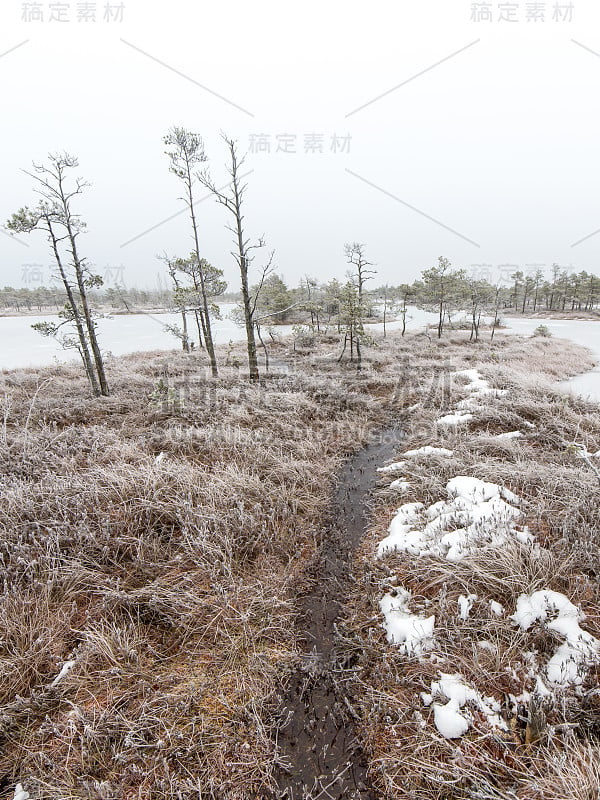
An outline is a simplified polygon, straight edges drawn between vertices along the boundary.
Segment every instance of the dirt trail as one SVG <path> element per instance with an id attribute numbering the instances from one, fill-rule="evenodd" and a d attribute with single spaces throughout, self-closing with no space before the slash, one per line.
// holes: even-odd
<path id="1" fill-rule="evenodd" d="M 401 438 L 400 430 L 393 428 L 380 433 L 374 441 L 353 456 L 341 472 L 332 508 L 331 525 L 324 531 L 319 553 L 306 572 L 311 587 L 299 601 L 303 615 L 302 637 L 305 643 L 305 656 L 291 683 L 284 705 L 278 743 L 289 770 L 281 770 L 278 776 L 279 798 L 291 800 L 375 800 L 367 778 L 367 763 L 358 741 L 350 693 L 353 673 L 351 659 L 339 644 L 336 632 L 336 623 L 349 590 L 351 557 L 365 530 L 367 519 L 367 501 L 378 479 L 376 468 L 394 456 Z"/>

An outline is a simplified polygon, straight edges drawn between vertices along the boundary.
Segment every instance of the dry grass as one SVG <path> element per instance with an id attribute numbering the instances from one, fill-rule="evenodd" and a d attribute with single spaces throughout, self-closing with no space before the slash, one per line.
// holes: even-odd
<path id="1" fill-rule="evenodd" d="M 272 784 L 272 767 L 277 758 L 272 709 L 275 693 L 297 658 L 295 582 L 304 560 L 312 556 L 340 460 L 363 441 L 382 416 L 382 405 L 352 370 L 338 375 L 334 385 L 325 374 L 274 375 L 252 388 L 232 369 L 215 382 L 205 378 L 194 359 L 172 353 L 166 369 L 163 355 L 150 354 L 111 361 L 112 398 L 90 399 L 79 371 L 70 366 L 3 374 L 0 394 L 3 398 L 0 517 L 2 570 L 0 663 L 5 676 L 0 693 L 1 774 L 6 787 L 22 779 L 33 797 L 73 798 L 262 797 Z M 68 659 L 76 663 L 56 687 L 50 684 Z M 385 381 L 373 380 L 385 397 Z M 157 392 L 161 380 L 173 389 Z"/>
<path id="2" fill-rule="evenodd" d="M 402 472 L 412 487 L 400 495 L 388 486 L 392 476 L 384 478 L 374 507 L 372 525 L 357 562 L 358 581 L 350 604 L 345 636 L 361 654 L 358 676 L 365 743 L 372 760 L 372 777 L 382 798 L 432 800 L 549 800 L 597 796 L 597 739 L 600 729 L 596 697 L 597 667 L 591 668 L 578 692 L 569 689 L 542 703 L 535 695 L 530 704 L 521 696 L 536 687 L 531 675 L 548 661 L 562 639 L 538 625 L 524 633 L 510 620 L 520 594 L 547 588 L 562 592 L 586 611 L 585 629 L 600 638 L 600 594 L 597 587 L 600 564 L 599 482 L 595 474 L 564 445 L 576 440 L 594 452 L 600 449 L 600 407 L 559 394 L 550 381 L 567 376 L 573 352 L 559 359 L 555 343 L 538 341 L 480 349 L 478 362 L 451 340 L 444 349 L 451 357 L 440 373 L 439 361 L 429 366 L 433 379 L 410 389 L 411 411 L 406 422 L 408 437 L 399 453 L 429 444 L 454 450 L 453 457 L 428 456 L 410 459 Z M 374 552 L 399 504 L 416 501 L 430 504 L 446 497 L 445 484 L 455 475 L 469 475 L 506 486 L 521 497 L 523 517 L 539 546 L 535 553 L 515 541 L 500 549 L 482 550 L 456 563 L 430 556 L 417 557 L 397 552 L 377 562 Z M 492 729 L 477 710 L 470 733 L 457 740 L 445 740 L 434 727 L 432 710 L 419 698 L 442 673 L 459 673 L 483 695 L 498 699 L 509 730 Z M 431 656 L 407 658 L 386 641 L 377 601 L 399 584 L 412 592 L 411 611 L 425 617 L 435 614 L 435 644 Z M 464 380 L 449 374 L 466 366 L 477 367 L 495 388 L 509 390 L 505 396 L 483 399 L 473 422 L 454 431 L 440 430 L 434 421 L 465 397 Z M 458 618 L 459 595 L 478 595 L 466 622 Z M 519 430 L 526 435 L 520 439 L 495 439 L 496 434 Z M 506 613 L 499 618 L 490 609 L 491 600 L 503 604 Z M 432 362 L 439 358 L 439 350 L 431 354 Z"/>
<path id="3" fill-rule="evenodd" d="M 450 438 L 457 454 L 451 462 L 416 463 L 412 479 L 420 484 L 420 499 L 437 499 L 445 479 L 460 466 L 482 477 L 503 480 L 532 499 L 527 513 L 536 520 L 542 500 L 553 517 L 539 517 L 536 535 L 565 545 L 533 570 L 520 564 L 518 553 L 507 554 L 506 563 L 462 563 L 460 573 L 446 574 L 441 564 L 425 562 L 405 576 L 422 602 L 437 603 L 442 635 L 465 670 L 485 671 L 488 690 L 515 688 L 500 659 L 472 648 L 477 626 L 459 639 L 450 611 L 461 588 L 492 587 L 507 602 L 520 587 L 549 579 L 581 601 L 600 562 L 594 540 L 593 480 L 560 449 L 559 440 L 580 424 L 578 435 L 599 450 L 597 422 L 583 420 L 577 401 L 561 401 L 542 383 L 515 396 L 523 376 L 517 371 L 557 359 L 552 376 L 569 374 L 575 350 L 550 341 L 498 338 L 494 344 L 469 345 L 461 335 L 438 343 L 418 337 L 391 337 L 369 352 L 362 373 L 336 365 L 327 340 L 310 353 L 293 354 L 284 343 L 274 347 L 275 359 L 292 365 L 253 388 L 231 367 L 213 382 L 195 356 L 148 354 L 109 360 L 112 398 L 90 399 L 80 370 L 72 365 L 0 374 L 0 556 L 3 565 L 0 588 L 0 663 L 4 676 L 0 693 L 0 785 L 7 788 L 21 780 L 34 798 L 157 800 L 209 797 L 237 800 L 267 797 L 277 761 L 275 699 L 298 657 L 295 598 L 302 569 L 313 556 L 326 517 L 335 474 L 343 458 L 366 442 L 372 431 L 401 416 L 414 447 L 433 441 L 436 415 L 450 407 L 462 391 L 448 373 L 484 361 L 493 364 L 498 385 L 510 387 L 514 395 L 493 408 L 476 438 L 460 432 Z M 455 759 L 457 747 L 432 736 L 415 715 L 415 692 L 435 677 L 384 647 L 372 600 L 388 579 L 373 568 L 370 551 L 378 530 L 365 545 L 349 638 L 364 655 L 362 708 L 373 720 L 364 730 L 383 795 L 401 797 L 408 763 L 415 797 L 452 797 L 443 770 L 440 779 L 422 774 L 422 758 Z M 491 774 L 526 774 L 511 746 L 483 734 L 452 768 L 483 773 L 478 753 L 496 761 Z M 524 419 L 534 420 L 545 439 L 495 443 L 488 436 Z M 518 653 L 513 630 L 495 625 L 499 652 Z M 384 492 L 374 515 L 383 526 L 393 499 Z M 585 558 L 568 545 L 577 532 L 586 543 Z M 75 665 L 57 685 L 51 686 L 62 665 L 71 659 Z M 578 764 L 587 770 L 588 751 L 581 750 Z M 538 469 L 537 453 L 544 454 L 544 472 Z"/>

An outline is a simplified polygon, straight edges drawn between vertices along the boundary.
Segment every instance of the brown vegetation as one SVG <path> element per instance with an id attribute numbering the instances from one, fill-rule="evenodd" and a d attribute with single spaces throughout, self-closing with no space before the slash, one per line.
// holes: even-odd
<path id="1" fill-rule="evenodd" d="M 109 360 L 107 370 L 113 393 L 109 398 L 88 398 L 85 379 L 75 365 L 2 373 L 0 555 L 2 562 L 0 664 L 4 675 L 0 700 L 0 786 L 7 791 L 21 780 L 33 798 L 121 798 L 125 800 L 215 797 L 229 800 L 268 796 L 279 757 L 276 734 L 278 697 L 299 661 L 298 594 L 304 568 L 316 552 L 341 460 L 366 442 L 370 434 L 404 414 L 410 446 L 433 443 L 435 416 L 461 396 L 448 374 L 457 367 L 485 363 L 485 373 L 512 393 L 494 404 L 479 421 L 476 435 L 452 434 L 453 460 L 415 463 L 411 480 L 419 486 L 417 499 L 437 499 L 445 478 L 460 471 L 503 482 L 527 498 L 531 529 L 553 552 L 534 572 L 520 562 L 518 549 L 493 565 L 476 559 L 451 571 L 442 563 L 412 564 L 397 556 L 392 567 L 423 602 L 438 603 L 443 585 L 448 610 L 462 589 L 494 590 L 508 606 L 520 588 L 549 583 L 585 606 L 593 632 L 600 626 L 594 579 L 600 569 L 597 543 L 597 481 L 559 443 L 567 437 L 600 449 L 600 419 L 581 401 L 558 398 L 551 386 L 533 379 L 524 387 L 523 371 L 566 377 L 582 351 L 555 340 L 499 338 L 492 344 L 469 344 L 463 336 L 434 343 L 422 335 L 389 339 L 365 353 L 362 373 L 337 365 L 330 341 L 309 352 L 274 344 L 274 360 L 289 367 L 250 386 L 234 368 L 223 367 L 219 378 L 199 377 L 197 356 L 148 354 Z M 357 564 L 358 582 L 345 626 L 346 645 L 359 655 L 364 741 L 372 757 L 372 776 L 384 797 L 510 797 L 502 793 L 464 794 L 477 776 L 491 773 L 480 786 L 518 781 L 522 800 L 549 800 L 549 773 L 540 770 L 546 747 L 571 748 L 574 755 L 556 762 L 557 777 L 566 787 L 576 771 L 591 781 L 595 774 L 592 746 L 572 735 L 566 744 L 544 741 L 534 752 L 482 733 L 465 740 L 462 749 L 435 736 L 417 720 L 418 697 L 436 671 L 401 658 L 384 642 L 376 602 L 387 579 L 374 562 L 372 550 L 397 500 L 385 489 L 374 511 L 375 523 Z M 455 618 L 441 606 L 436 611 L 448 656 L 469 675 L 475 671 L 488 692 L 511 691 L 512 681 L 502 667 L 519 662 L 519 644 L 506 621 L 493 627 L 499 656 L 476 651 L 482 620 L 466 624 L 457 636 Z M 536 421 L 536 434 L 518 442 L 489 439 L 521 420 Z M 549 710 L 552 724 L 583 728 L 581 705 Z M 55 683 L 64 663 L 74 665 Z"/>
<path id="2" fill-rule="evenodd" d="M 586 612 L 585 630 L 600 638 L 600 599 L 597 586 L 600 563 L 598 477 L 566 444 L 576 441 L 594 452 L 600 450 L 600 413 L 598 406 L 560 394 L 548 380 L 564 378 L 575 350 L 562 355 L 546 342 L 513 343 L 509 352 L 492 349 L 475 363 L 456 340 L 445 347 L 451 359 L 447 371 L 476 366 L 495 388 L 509 390 L 505 396 L 484 399 L 470 424 L 450 433 L 435 428 L 435 419 L 465 396 L 462 379 L 451 375 L 426 392 L 423 384 L 415 388 L 411 400 L 416 404 L 405 422 L 409 437 L 396 457 L 406 450 L 428 445 L 452 449 L 452 457 L 413 457 L 402 471 L 411 487 L 400 495 L 389 487 L 391 476 L 382 477 L 369 534 L 364 541 L 357 567 L 358 576 L 345 635 L 363 648 L 358 673 L 365 746 L 371 756 L 371 776 L 382 798 L 432 800 L 549 800 L 591 797 L 597 789 L 600 727 L 597 706 L 598 665 L 591 665 L 580 687 L 557 691 L 554 697 L 542 698 L 533 691 L 532 654 L 541 670 L 562 640 L 541 627 L 523 633 L 510 618 L 520 594 L 548 588 L 562 593 Z M 541 549 L 536 551 L 516 541 L 498 549 L 484 549 L 453 564 L 443 558 L 395 553 L 377 561 L 375 552 L 399 504 L 418 501 L 430 504 L 446 497 L 445 484 L 455 475 L 468 475 L 503 485 L 521 497 L 524 520 Z M 460 739 L 444 739 L 435 728 L 432 710 L 420 697 L 442 673 L 460 673 L 482 696 L 498 699 L 509 730 L 493 729 L 477 711 L 472 729 Z M 377 601 L 400 585 L 412 593 L 411 612 L 435 616 L 435 647 L 423 658 L 405 656 L 386 641 Z M 459 595 L 477 595 L 467 620 L 458 617 Z M 496 435 L 517 430 L 525 433 L 520 439 L 495 439 Z M 501 604 L 506 612 L 498 617 L 490 609 L 491 600 Z"/>

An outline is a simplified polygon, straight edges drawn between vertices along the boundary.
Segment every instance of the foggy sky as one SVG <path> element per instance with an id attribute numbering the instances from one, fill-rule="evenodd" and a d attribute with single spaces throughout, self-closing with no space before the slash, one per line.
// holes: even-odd
<path id="1" fill-rule="evenodd" d="M 600 233 L 572 246 L 600 228 L 599 173 L 600 6 L 593 0 L 573 0 L 573 22 L 553 20 L 556 3 L 514 2 L 516 22 L 501 22 L 498 0 L 491 1 L 492 22 L 472 21 L 472 9 L 486 11 L 482 4 L 452 0 L 288 3 L 232 0 L 225 4 L 148 0 L 124 0 L 123 20 L 104 21 L 106 0 L 97 0 L 97 22 L 76 22 L 79 0 L 63 3 L 71 22 L 49 22 L 53 0 L 38 0 L 45 21 L 22 21 L 32 4 L 3 0 L 0 16 L 0 74 L 3 108 L 0 221 L 34 198 L 31 179 L 20 171 L 52 151 L 65 150 L 80 157 L 79 173 L 92 183 L 79 207 L 89 227 L 81 248 L 102 275 L 119 276 L 127 286 L 155 286 L 161 267 L 157 254 L 186 255 L 192 247 L 185 213 L 158 225 L 183 209 L 178 181 L 169 173 L 162 138 L 174 123 L 202 134 L 215 182 L 224 183 L 226 154 L 219 131 L 238 138 L 241 152 L 260 139 L 272 152 L 248 153 L 245 170 L 251 170 L 245 211 L 248 234 L 264 237 L 275 252 L 277 269 L 291 284 L 307 273 L 322 279 L 345 276 L 344 242 L 361 240 L 379 272 L 377 283 L 411 281 L 442 254 L 455 264 L 497 279 L 510 264 L 523 269 L 558 262 L 566 267 L 600 271 Z M 224 269 L 232 290 L 238 287 L 226 212 L 210 198 L 198 206 L 203 256 Z M 23 238 L 29 248 L 0 233 L 2 285 L 33 285 L 31 264 L 51 265 L 42 234 Z M 546 22 L 525 21 L 535 6 L 546 9 Z M 287 140 L 298 152 L 275 152 Z M 304 152 L 306 140 L 318 152 Z M 331 151 L 334 134 L 339 152 Z"/>

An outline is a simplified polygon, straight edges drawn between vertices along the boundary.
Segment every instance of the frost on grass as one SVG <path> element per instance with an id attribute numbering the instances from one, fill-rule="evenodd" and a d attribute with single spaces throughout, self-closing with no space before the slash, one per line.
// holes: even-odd
<path id="1" fill-rule="evenodd" d="M 464 369 L 453 373 L 454 376 L 467 378 L 468 382 L 465 388 L 471 395 L 487 395 L 492 393 L 492 390 L 487 380 L 483 378 L 477 369 Z"/>
<path id="2" fill-rule="evenodd" d="M 410 656 L 417 656 L 433 646 L 433 634 L 435 623 L 435 616 L 424 618 L 410 612 L 409 607 L 411 596 L 410 592 L 401 587 L 397 587 L 394 591 L 385 595 L 379 603 L 380 609 L 384 616 L 384 621 L 383 625 L 387 634 L 387 639 L 390 644 L 399 645 L 401 652 Z"/>
<path id="3" fill-rule="evenodd" d="M 448 499 L 437 502 L 426 508 L 420 503 L 408 503 L 399 508 L 388 529 L 388 536 L 378 545 L 378 556 L 382 557 L 395 551 L 421 556 L 427 555 L 441 557 L 454 562 L 459 561 L 482 547 L 501 547 L 511 536 L 522 543 L 530 543 L 533 539 L 526 529 L 519 529 L 515 521 L 522 515 L 517 506 L 519 498 L 504 487 L 467 476 L 457 476 L 446 484 Z"/>
<path id="4" fill-rule="evenodd" d="M 472 412 L 480 408 L 482 400 L 488 397 L 498 397 L 506 394 L 506 390 L 496 390 L 491 388 L 488 381 L 484 379 L 476 369 L 467 369 L 454 372 L 453 376 L 466 378 L 467 382 L 465 386 L 468 396 L 456 404 L 455 413 L 448 414 L 438 419 L 436 424 L 441 427 L 454 428 L 466 424 L 475 418 Z"/>
<path id="5" fill-rule="evenodd" d="M 492 697 L 483 698 L 480 693 L 467 684 L 460 674 L 440 673 L 439 681 L 432 682 L 430 693 L 422 693 L 421 698 L 425 706 L 429 706 L 433 703 L 434 722 L 439 733 L 446 738 L 452 739 L 459 738 L 468 731 L 475 720 L 473 711 L 480 713 L 491 727 L 496 727 L 507 731 L 507 725 L 500 715 L 500 704 Z M 445 703 L 433 702 L 436 698 L 445 699 Z"/>
<path id="6" fill-rule="evenodd" d="M 585 614 L 563 594 L 546 589 L 527 595 L 523 594 L 518 599 L 516 612 L 510 617 L 523 630 L 528 631 L 536 621 L 543 624 L 546 629 L 564 637 L 564 642 L 559 646 L 546 666 L 546 676 L 549 682 L 558 687 L 576 686 L 582 684 L 588 666 L 599 659 L 600 641 L 586 631 L 582 630 L 579 623 L 585 619 Z"/>
<path id="7" fill-rule="evenodd" d="M 465 388 L 470 396 L 457 404 L 459 409 L 470 408 L 478 408 L 481 400 L 488 396 L 498 397 L 506 395 L 506 390 L 501 390 L 493 389 L 487 380 L 482 377 L 477 369 L 466 369 L 452 373 L 458 377 L 465 377 L 468 381 Z"/>
<path id="8" fill-rule="evenodd" d="M 412 458 L 422 456 L 429 456 L 434 455 L 448 457 L 454 455 L 453 451 L 445 448 L 428 446 L 410 450 L 403 454 L 405 458 Z M 390 488 L 399 491 L 406 491 L 410 489 L 411 485 L 405 477 L 401 476 L 395 480 L 390 484 Z M 378 472 L 385 474 L 402 470 L 406 467 L 406 461 L 400 461 L 378 469 Z"/>

